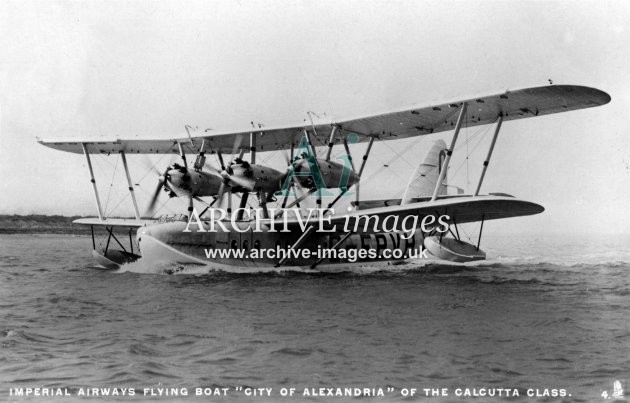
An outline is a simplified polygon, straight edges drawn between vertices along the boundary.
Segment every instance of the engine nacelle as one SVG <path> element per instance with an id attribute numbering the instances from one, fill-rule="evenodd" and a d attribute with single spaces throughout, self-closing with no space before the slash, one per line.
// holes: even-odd
<path id="1" fill-rule="evenodd" d="M 207 172 L 181 169 L 178 165 L 173 167 L 166 172 L 166 178 L 165 189 L 170 191 L 176 196 L 180 197 L 184 196 L 186 197 L 195 196 L 200 197 L 217 195 L 223 179 L 217 175 Z"/>
<path id="2" fill-rule="evenodd" d="M 309 188 L 319 187 L 319 181 L 316 177 L 318 168 L 325 188 L 344 188 L 348 189 L 359 181 L 359 177 L 349 166 L 334 162 L 321 159 L 317 159 L 317 165 L 315 165 L 313 160 L 310 161 L 304 158 L 293 165 L 296 173 L 295 178 L 303 187 Z"/>
<path id="3" fill-rule="evenodd" d="M 281 188 L 283 179 L 285 175 L 283 173 L 269 167 L 243 162 L 231 164 L 229 176 L 231 186 L 234 191 L 257 192 L 263 192 L 271 194 L 275 192 Z"/>

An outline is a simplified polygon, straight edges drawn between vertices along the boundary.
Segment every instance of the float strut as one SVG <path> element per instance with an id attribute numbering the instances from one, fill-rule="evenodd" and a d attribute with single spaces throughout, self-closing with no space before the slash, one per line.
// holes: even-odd
<path id="1" fill-rule="evenodd" d="M 490 160 L 502 123 L 503 119 L 502 113 L 498 118 L 497 124 L 491 143 L 490 147 L 488 151 L 487 156 L 483 164 L 483 168 L 479 180 L 474 196 L 478 196 L 483 181 L 485 176 L 486 171 L 488 167 Z"/>
<path id="2" fill-rule="evenodd" d="M 477 246 L 477 250 L 479 250 L 481 237 L 482 236 L 483 226 L 485 218 L 485 214 L 482 214 L 481 226 L 480 229 Z"/>
<path id="3" fill-rule="evenodd" d="M 107 226 L 106 228 L 109 233 L 111 238 L 113 238 L 120 247 L 126 252 L 126 249 L 113 233 L 113 228 L 114 228 L 113 226 L 109 228 Z M 108 246 L 109 244 L 109 238 L 108 240 Z"/>
<path id="4" fill-rule="evenodd" d="M 315 228 L 315 226 L 311 224 L 306 230 L 294 244 L 287 250 L 287 254 L 277 263 L 275 267 L 278 267 L 285 263 L 289 258 L 291 251 L 300 247 L 303 242 L 308 238 Z"/>
<path id="5" fill-rule="evenodd" d="M 463 103 L 460 111 L 451 144 L 447 151 L 447 155 L 443 163 L 439 177 L 436 183 L 434 191 L 431 200 L 431 202 L 435 201 L 441 185 L 444 180 L 457 139 L 463 122 L 466 114 L 467 108 L 467 104 Z"/>
<path id="6" fill-rule="evenodd" d="M 108 237 L 106 245 L 104 252 L 104 256 L 107 253 L 110 242 L 112 236 L 112 232 L 107 226 L 105 227 L 109 234 Z"/>
<path id="7" fill-rule="evenodd" d="M 101 205 L 95 180 L 92 166 L 89 154 L 86 143 L 81 143 L 83 151 L 87 161 L 92 185 L 99 217 L 101 221 L 104 219 L 103 216 Z"/>
<path id="8" fill-rule="evenodd" d="M 460 240 L 461 240 L 458 229 L 457 224 L 455 218 L 456 217 L 453 217 L 453 221 L 457 236 L 457 239 Z"/>
<path id="9" fill-rule="evenodd" d="M 137 220 L 140 220 L 140 216 L 132 182 L 128 168 L 125 152 L 121 149 L 120 153 L 123 164 L 125 171 L 128 184 L 128 189 L 130 193 L 133 204 L 135 216 Z"/>

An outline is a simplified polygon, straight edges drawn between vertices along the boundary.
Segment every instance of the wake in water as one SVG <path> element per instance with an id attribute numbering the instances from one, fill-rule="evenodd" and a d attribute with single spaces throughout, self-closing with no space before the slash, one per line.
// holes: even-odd
<path id="1" fill-rule="evenodd" d="M 567 254 L 552 256 L 522 256 L 506 257 L 500 256 L 482 261 L 463 263 L 456 263 L 446 262 L 435 259 L 417 259 L 393 262 L 368 262 L 348 264 L 341 264 L 313 269 L 303 267 L 287 266 L 246 267 L 246 266 L 178 264 L 169 263 L 159 264 L 149 264 L 142 259 L 124 265 L 113 273 L 128 273 L 172 275 L 178 274 L 199 275 L 220 272 L 244 274 L 297 272 L 295 273 L 338 273 L 371 274 L 382 272 L 397 273 L 411 271 L 452 273 L 470 271 L 481 271 L 485 269 L 524 270 L 531 272 L 539 270 L 554 271 L 552 270 L 571 271 L 598 270 L 602 268 L 615 268 L 630 267 L 630 252 L 610 251 L 590 252 L 579 255 L 573 254 Z"/>
<path id="2" fill-rule="evenodd" d="M 304 269 L 297 267 L 247 267 L 222 265 L 218 267 L 189 264 L 170 263 L 158 264 L 148 264 L 142 258 L 137 261 L 123 265 L 120 269 L 112 271 L 115 273 L 125 273 L 129 272 L 143 274 L 178 275 L 202 275 L 220 272 L 249 274 L 266 273 L 282 273 L 286 272 L 317 273 L 317 270 L 308 269 Z"/>
<path id="3" fill-rule="evenodd" d="M 155 265 L 146 263 L 142 258 L 137 261 L 123 265 L 120 269 L 112 271 L 114 273 L 125 273 L 129 272 L 143 274 L 178 275 L 200 275 L 221 272 L 239 274 L 282 273 L 288 273 L 292 272 L 305 274 L 328 273 L 339 273 L 372 274 L 380 272 L 402 272 L 423 266 L 429 264 L 422 261 L 386 262 L 378 262 L 358 263 L 346 265 L 341 264 L 333 266 L 312 269 L 303 267 L 289 266 L 272 267 L 274 266 L 258 267 L 233 266 L 225 265 L 215 266 L 209 265 L 205 266 L 192 264 L 167 263 Z"/>

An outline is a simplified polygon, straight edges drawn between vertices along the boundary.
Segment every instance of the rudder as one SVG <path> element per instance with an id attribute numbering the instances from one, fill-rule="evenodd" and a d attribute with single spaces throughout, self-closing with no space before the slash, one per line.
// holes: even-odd
<path id="1" fill-rule="evenodd" d="M 402 196 L 401 205 L 408 204 L 415 198 L 432 196 L 435 186 L 440 174 L 444 159 L 446 158 L 446 152 L 447 148 L 446 143 L 442 140 L 438 138 L 433 144 L 426 155 L 424 159 L 416 168 L 410 178 L 407 186 Z M 438 195 L 443 195 L 447 194 L 447 178 L 445 174 L 444 180 L 440 186 L 438 191 Z"/>

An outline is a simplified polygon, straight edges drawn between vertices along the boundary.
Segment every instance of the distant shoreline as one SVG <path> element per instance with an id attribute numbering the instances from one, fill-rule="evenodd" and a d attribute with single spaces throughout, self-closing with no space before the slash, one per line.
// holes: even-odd
<path id="1" fill-rule="evenodd" d="M 87 235 L 91 234 L 89 226 L 74 224 L 72 221 L 83 217 L 79 216 L 41 215 L 0 215 L 0 234 L 62 234 Z"/>

